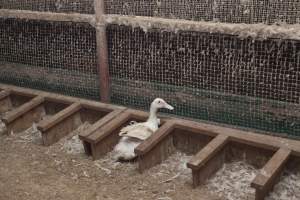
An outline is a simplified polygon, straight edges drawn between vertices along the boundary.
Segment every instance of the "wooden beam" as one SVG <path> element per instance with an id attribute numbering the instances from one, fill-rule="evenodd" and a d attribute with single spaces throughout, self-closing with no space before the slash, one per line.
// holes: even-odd
<path id="1" fill-rule="evenodd" d="M 12 132 L 20 132 L 25 130 L 32 126 L 32 123 L 35 122 L 39 121 L 41 119 L 44 112 L 44 109 L 42 105 L 44 101 L 44 97 L 40 96 L 36 97 L 30 101 L 15 109 L 9 112 L 5 115 L 2 118 L 2 120 L 5 124 L 7 129 L 6 130 L 6 134 L 10 134 Z"/>
<path id="2" fill-rule="evenodd" d="M 81 108 L 81 104 L 79 103 L 73 103 L 73 104 L 69 106 L 63 110 L 57 113 L 57 114 L 46 120 L 41 121 L 37 126 L 37 129 L 41 131 L 41 132 L 45 132 L 46 131 L 54 126 L 67 118 L 72 115 L 76 112 L 78 112 Z"/>
<path id="3" fill-rule="evenodd" d="M 108 53 L 107 39 L 106 32 L 106 24 L 104 16 L 105 12 L 104 4 L 104 0 L 95 0 L 94 3 L 96 19 L 96 30 L 97 52 L 97 62 L 99 75 L 100 83 L 100 89 L 101 101 L 104 102 L 110 102 L 110 81 Z"/>
<path id="4" fill-rule="evenodd" d="M 196 187 L 201 184 L 202 184 L 210 177 L 222 167 L 224 163 L 224 157 L 225 153 L 224 148 L 227 143 L 228 143 L 229 139 L 229 137 L 225 135 L 219 135 L 216 137 L 208 144 L 201 150 L 187 163 L 187 167 L 192 169 L 193 181 L 193 186 Z"/>
<path id="5" fill-rule="evenodd" d="M 85 132 L 81 132 L 79 135 L 79 137 L 81 140 L 85 140 L 88 136 L 92 134 L 102 127 L 104 125 L 113 119 L 119 116 L 125 110 L 116 110 L 112 112 L 111 112 L 103 117 L 94 124 L 87 130 Z"/>
<path id="6" fill-rule="evenodd" d="M 146 140 L 135 149 L 135 153 L 140 156 L 141 155 L 143 155 L 147 153 L 152 149 L 160 142 L 170 134 L 174 129 L 174 125 L 175 125 L 174 121 L 170 120 L 165 123 L 153 134 Z"/>
<path id="7" fill-rule="evenodd" d="M 174 129 L 174 122 L 171 120 L 166 122 L 154 133 L 147 139 L 140 144 L 135 150 L 135 152 L 138 157 L 138 169 L 140 173 L 158 164 L 159 164 L 165 160 L 171 155 L 175 152 L 175 148 L 173 144 L 173 135 L 171 135 L 171 133 Z"/>
<path id="8" fill-rule="evenodd" d="M 158 17 L 138 16 L 118 15 L 114 14 L 105 15 L 106 24 L 112 24 L 130 26 L 135 28 L 139 27 L 146 32 L 150 30 L 157 29 L 162 31 L 173 32 L 184 31 L 203 32 L 225 34 L 236 35 L 242 38 L 248 38 L 248 37 L 256 39 L 276 38 L 300 40 L 299 24 L 294 24 L 282 26 L 274 25 L 260 24 L 258 27 L 257 24 L 239 24 L 230 23 L 232 24 L 209 21 L 208 22 L 202 21 L 198 21 L 179 19 L 171 19 Z"/>
<path id="9" fill-rule="evenodd" d="M 187 163 L 187 166 L 192 169 L 197 170 L 204 166 L 207 162 L 215 156 L 228 142 L 229 141 L 229 137 L 224 135 L 219 135 L 216 137 L 209 143 L 200 151 Z"/>
<path id="10" fill-rule="evenodd" d="M 261 171 L 256 177 L 251 184 L 252 187 L 256 189 L 255 200 L 263 200 L 267 196 L 279 179 L 280 175 L 283 170 L 285 165 L 289 158 L 291 154 L 291 150 L 280 148 L 267 163 Z"/>
<path id="11" fill-rule="evenodd" d="M 31 110 L 32 109 L 41 104 L 44 102 L 44 97 L 38 96 L 36 97 L 30 101 L 26 103 L 12 111 L 8 113 L 2 117 L 2 121 L 6 124 L 12 123 L 15 120 Z"/>
<path id="12" fill-rule="evenodd" d="M 103 126 L 92 134 L 86 137 L 86 141 L 96 144 L 103 139 L 113 133 L 117 132 L 118 129 L 122 128 L 127 121 L 130 120 L 131 113 L 125 111 L 113 120 Z"/>
<path id="13" fill-rule="evenodd" d="M 236 142 L 242 144 L 246 144 L 258 148 L 263 148 L 261 149 L 276 151 L 281 148 L 287 149 L 291 149 L 294 156 L 300 157 L 300 141 L 278 137 L 262 134 L 255 133 L 250 131 L 245 131 L 237 129 L 227 127 L 223 126 L 219 126 L 211 124 L 192 121 L 187 120 L 183 119 L 177 119 L 176 122 L 176 127 L 180 127 L 182 129 L 188 127 L 189 129 L 198 130 L 199 134 L 204 134 L 214 136 L 212 135 L 220 134 L 229 136 L 231 141 Z"/>
<path id="14" fill-rule="evenodd" d="M 21 10 L 4 9 L 0 9 L 0 18 L 13 18 L 31 20 L 55 21 L 69 22 L 86 23 L 93 25 L 95 20 L 93 15 L 83 14 L 74 13 L 70 14 L 62 13 L 42 12 L 35 11 Z"/>

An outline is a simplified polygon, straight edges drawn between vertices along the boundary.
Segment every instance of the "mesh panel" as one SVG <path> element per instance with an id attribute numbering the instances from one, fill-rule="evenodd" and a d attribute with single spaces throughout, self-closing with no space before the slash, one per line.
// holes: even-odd
<path id="1" fill-rule="evenodd" d="M 119 104 L 128 105 L 145 109 L 153 99 L 159 96 L 172 103 L 176 108 L 175 113 L 184 116 L 243 126 L 271 131 L 288 133 L 292 135 L 298 135 L 300 130 L 300 41 L 270 39 L 263 41 L 254 41 L 250 39 L 242 40 L 235 36 L 193 32 L 184 32 L 179 34 L 155 31 L 146 33 L 139 29 L 133 29 L 128 27 L 111 25 L 108 30 L 109 38 L 110 67 L 113 80 L 112 89 L 112 102 Z"/>
<path id="2" fill-rule="evenodd" d="M 94 5 L 93 7 L 94 1 L 92 0 L 0 0 L 0 9 L 15 9 L 26 10 L 41 11 L 62 12 L 67 12 L 65 13 L 72 12 L 86 13 L 90 14 L 94 13 Z"/>
<path id="3" fill-rule="evenodd" d="M 112 14 L 137 15 L 144 16 L 154 16 L 170 18 L 188 19 L 195 20 L 216 21 L 234 23 L 265 23 L 269 24 L 278 23 L 290 23 L 288 24 L 300 23 L 300 0 L 274 0 L 270 1 L 266 0 L 148 0 L 106 0 L 106 9 L 107 13 Z"/>
<path id="4" fill-rule="evenodd" d="M 99 99 L 98 75 L 96 64 L 96 40 L 94 28 L 86 24 L 58 23 L 53 23 L 38 21 L 26 21 L 20 20 L 9 19 L 5 20 L 0 20 L 0 61 L 1 67 L 0 82 L 18 85 L 20 86 L 53 91 L 75 96 L 87 97 L 97 99 Z"/>

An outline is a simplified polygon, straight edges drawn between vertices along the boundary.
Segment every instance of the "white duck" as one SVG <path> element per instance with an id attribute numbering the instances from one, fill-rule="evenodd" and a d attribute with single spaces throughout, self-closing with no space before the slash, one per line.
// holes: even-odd
<path id="1" fill-rule="evenodd" d="M 150 109 L 150 113 L 149 117 L 146 122 L 140 123 L 134 122 L 120 130 L 119 136 L 121 136 L 122 137 L 117 145 L 115 146 L 114 151 L 114 156 L 116 160 L 124 161 L 128 161 L 133 160 L 136 156 L 134 152 L 134 150 L 142 141 L 147 139 L 149 137 L 157 130 L 160 123 L 160 119 L 157 118 L 157 113 L 159 109 L 164 108 L 171 110 L 175 109 L 170 105 L 160 98 L 156 98 L 151 104 Z"/>

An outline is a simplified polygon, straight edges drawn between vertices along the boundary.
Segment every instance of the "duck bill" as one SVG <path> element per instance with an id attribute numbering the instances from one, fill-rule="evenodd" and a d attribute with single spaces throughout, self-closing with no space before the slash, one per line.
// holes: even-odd
<path id="1" fill-rule="evenodd" d="M 174 110 L 174 107 L 166 103 L 165 108 L 170 110 Z"/>

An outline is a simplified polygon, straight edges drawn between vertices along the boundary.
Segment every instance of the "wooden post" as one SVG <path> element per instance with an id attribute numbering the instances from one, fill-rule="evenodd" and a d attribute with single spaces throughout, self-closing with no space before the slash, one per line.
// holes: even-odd
<path id="1" fill-rule="evenodd" d="M 106 25 L 104 15 L 105 13 L 104 0 L 95 0 L 94 7 L 95 7 L 96 25 L 96 30 L 97 52 L 97 63 L 100 81 L 100 89 L 101 101 L 104 102 L 110 102 L 110 84 L 108 60 L 108 51 L 106 33 Z"/>

